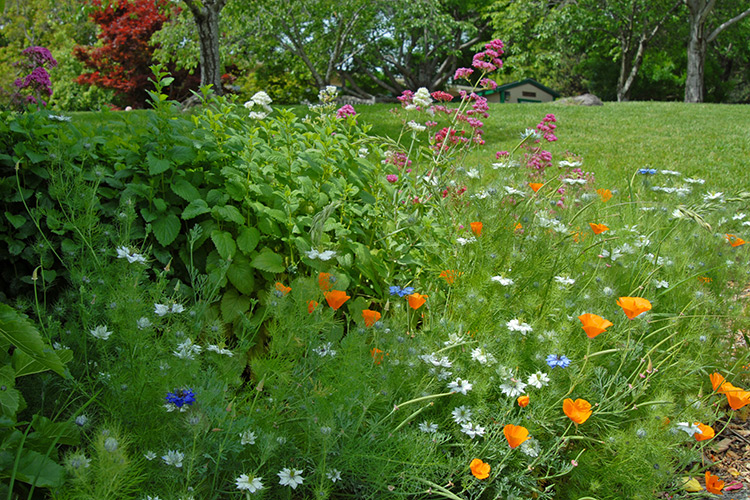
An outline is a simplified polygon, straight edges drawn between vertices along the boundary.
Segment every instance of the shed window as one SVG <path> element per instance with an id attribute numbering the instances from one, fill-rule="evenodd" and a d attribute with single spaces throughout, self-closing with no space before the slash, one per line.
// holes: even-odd
<path id="1" fill-rule="evenodd" d="M 525 97 L 536 97 L 536 92 L 526 91 L 522 91 L 522 96 Z"/>

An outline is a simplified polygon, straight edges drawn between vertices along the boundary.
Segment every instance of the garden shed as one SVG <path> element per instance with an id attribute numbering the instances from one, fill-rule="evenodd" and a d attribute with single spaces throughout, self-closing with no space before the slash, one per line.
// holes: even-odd
<path id="1" fill-rule="evenodd" d="M 476 92 L 477 94 L 487 98 L 488 102 L 499 103 L 518 103 L 541 102 L 550 102 L 560 97 L 559 93 L 552 89 L 543 85 L 532 78 L 526 78 L 526 79 L 501 85 L 495 89 L 489 90 L 481 90 Z"/>

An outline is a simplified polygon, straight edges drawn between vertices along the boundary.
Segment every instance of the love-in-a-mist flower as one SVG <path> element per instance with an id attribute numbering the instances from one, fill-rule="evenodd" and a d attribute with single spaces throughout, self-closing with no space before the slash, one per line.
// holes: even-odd
<path id="1" fill-rule="evenodd" d="M 303 471 L 296 469 L 284 468 L 277 474 L 280 479 L 279 485 L 289 486 L 293 489 L 296 489 L 297 486 L 303 483 L 304 479 L 302 476 Z"/>
<path id="2" fill-rule="evenodd" d="M 418 293 L 413 293 L 409 295 L 408 294 L 407 298 L 409 306 L 410 307 L 415 310 L 420 308 L 426 301 L 427 295 L 423 295 Z"/>
<path id="3" fill-rule="evenodd" d="M 362 316 L 366 327 L 372 327 L 381 317 L 381 313 L 377 311 L 366 309 L 362 310 Z"/>
<path id="4" fill-rule="evenodd" d="M 503 427 L 503 432 L 511 448 L 516 448 L 529 438 L 529 434 L 528 429 L 522 426 L 518 426 L 511 424 L 509 424 Z"/>
<path id="5" fill-rule="evenodd" d="M 245 490 L 251 493 L 255 493 L 263 488 L 262 477 L 255 477 L 251 475 L 243 474 L 235 479 L 236 486 L 238 490 Z"/>
<path id="6" fill-rule="evenodd" d="M 112 332 L 107 329 L 106 325 L 100 325 L 90 331 L 90 334 L 94 337 L 98 339 L 104 340 L 106 341 L 111 336 Z"/>
<path id="7" fill-rule="evenodd" d="M 325 293 L 324 295 L 329 306 L 335 310 L 338 310 L 345 302 L 351 298 L 351 297 L 346 294 L 346 292 L 337 290 L 333 290 Z"/>
<path id="8" fill-rule="evenodd" d="M 590 226 L 593 232 L 597 235 L 601 233 L 609 230 L 609 227 L 603 224 L 599 223 L 589 223 Z"/>
<path id="9" fill-rule="evenodd" d="M 471 222 L 470 225 L 472 232 L 477 236 L 481 236 L 483 227 L 483 223 L 481 222 Z"/>
<path id="10" fill-rule="evenodd" d="M 566 398 L 563 403 L 563 408 L 564 412 L 571 420 L 577 424 L 582 424 L 592 415 L 591 405 L 589 402 L 583 399 L 578 399 L 574 401 L 570 398 Z"/>
<path id="11" fill-rule="evenodd" d="M 546 359 L 546 363 L 552 368 L 558 367 L 565 368 L 570 365 L 571 361 L 567 356 L 563 355 L 549 354 Z"/>
<path id="12" fill-rule="evenodd" d="M 725 482 L 719 480 L 718 476 L 713 476 L 709 471 L 705 471 L 705 478 L 706 490 L 711 493 L 719 495 L 723 495 L 722 490 L 724 487 Z"/>
<path id="13" fill-rule="evenodd" d="M 191 405 L 196 402 L 195 395 L 193 391 L 189 389 L 178 389 L 173 392 L 168 392 L 165 398 L 167 402 L 173 404 L 179 408 L 185 405 Z"/>
<path id="14" fill-rule="evenodd" d="M 578 319 L 582 322 L 582 327 L 589 338 L 593 338 L 602 333 L 605 332 L 608 327 L 613 326 L 613 323 L 595 314 L 586 313 L 579 316 Z"/>
<path id="15" fill-rule="evenodd" d="M 529 187 L 535 192 L 538 192 L 544 184 L 542 183 L 528 183 Z"/>
<path id="16" fill-rule="evenodd" d="M 470 469 L 473 475 L 478 479 L 486 479 L 489 475 L 491 468 L 489 464 L 482 461 L 481 459 L 476 458 L 471 461 L 470 465 Z"/>
<path id="17" fill-rule="evenodd" d="M 622 308 L 628 319 L 632 319 L 647 311 L 651 310 L 652 306 L 650 302 L 647 299 L 639 297 L 620 297 L 616 303 Z"/>
<path id="18" fill-rule="evenodd" d="M 703 424 L 699 422 L 694 423 L 699 427 L 700 431 L 699 434 L 697 431 L 694 435 L 696 441 L 702 441 L 712 439 L 715 435 L 715 431 L 710 426 Z"/>

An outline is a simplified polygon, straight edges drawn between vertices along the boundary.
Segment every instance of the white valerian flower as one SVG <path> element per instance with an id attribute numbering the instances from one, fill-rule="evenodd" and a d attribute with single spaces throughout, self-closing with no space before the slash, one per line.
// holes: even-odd
<path id="1" fill-rule="evenodd" d="M 321 102 L 325 104 L 331 102 L 336 98 L 338 94 L 338 90 L 336 86 L 329 85 L 319 91 L 318 97 Z"/>
<path id="2" fill-rule="evenodd" d="M 154 304 L 154 313 L 158 316 L 162 317 L 169 313 L 169 307 L 168 305 L 160 304 Z"/>
<path id="3" fill-rule="evenodd" d="M 152 324 L 149 319 L 145 317 L 142 317 L 138 319 L 136 323 L 139 330 L 143 330 L 151 327 L 153 325 Z"/>
<path id="4" fill-rule="evenodd" d="M 425 108 L 431 105 L 432 99 L 428 90 L 424 87 L 420 87 L 415 93 L 411 101 L 416 105 Z"/>
<path id="5" fill-rule="evenodd" d="M 221 355 L 225 355 L 229 357 L 233 357 L 234 355 L 232 351 L 224 348 L 219 347 L 218 345 L 209 344 L 207 347 L 207 350 Z"/>
<path id="6" fill-rule="evenodd" d="M 418 424 L 418 426 L 420 431 L 426 433 L 433 433 L 437 432 L 438 426 L 437 424 L 430 422 L 424 421 Z"/>
<path id="7" fill-rule="evenodd" d="M 256 434 L 250 430 L 246 430 L 239 434 L 239 435 L 241 439 L 241 445 L 254 445 L 255 443 L 256 438 Z"/>
<path id="8" fill-rule="evenodd" d="M 680 430 L 685 432 L 692 437 L 696 434 L 702 434 L 702 431 L 697 423 L 690 424 L 689 422 L 681 422 L 676 424 L 676 430 Z"/>
<path id="9" fill-rule="evenodd" d="M 193 343 L 192 339 L 188 338 L 177 346 L 177 350 L 173 351 L 173 355 L 181 359 L 194 360 L 196 355 L 200 354 L 202 351 L 202 346 Z"/>
<path id="10" fill-rule="evenodd" d="M 302 476 L 303 470 L 284 468 L 277 475 L 279 476 L 280 480 L 279 484 L 286 486 L 290 486 L 292 489 L 296 489 L 297 486 L 303 483 L 304 479 Z"/>
<path id="11" fill-rule="evenodd" d="M 414 132 L 421 132 L 425 130 L 426 130 L 426 126 L 419 124 L 416 122 L 412 120 L 412 121 L 407 122 L 407 126 Z"/>
<path id="12" fill-rule="evenodd" d="M 461 425 L 461 432 L 466 433 L 472 440 L 476 436 L 483 436 L 485 433 L 485 428 L 473 423 L 469 422 Z"/>
<path id="13" fill-rule="evenodd" d="M 262 477 L 258 477 L 250 476 L 246 474 L 242 474 L 235 480 L 236 486 L 238 490 L 245 490 L 251 493 L 255 493 L 263 488 Z"/>
<path id="14" fill-rule="evenodd" d="M 493 276 L 492 278 L 491 276 L 491 281 L 496 282 L 504 286 L 510 286 L 514 284 L 514 280 L 500 276 Z"/>
<path id="15" fill-rule="evenodd" d="M 527 384 L 523 382 L 519 379 L 511 378 L 500 385 L 500 389 L 507 397 L 514 398 L 523 394 L 524 394 Z"/>
<path id="16" fill-rule="evenodd" d="M 106 341 L 111 336 L 112 332 L 108 330 L 105 325 L 100 325 L 90 331 L 90 334 L 94 337 L 98 339 L 104 340 Z"/>
<path id="17" fill-rule="evenodd" d="M 174 450 L 169 450 L 165 455 L 161 457 L 166 465 L 174 466 L 178 468 L 182 468 L 184 458 L 184 454 L 178 451 Z"/>
<path id="18" fill-rule="evenodd" d="M 573 285 L 575 282 L 575 280 L 571 278 L 564 276 L 555 276 L 554 279 L 557 283 L 564 285 Z"/>
<path id="19" fill-rule="evenodd" d="M 655 288 L 659 289 L 660 288 L 669 288 L 669 284 L 667 281 L 663 280 L 654 280 L 654 284 Z"/>
<path id="20" fill-rule="evenodd" d="M 268 108 L 272 101 L 270 97 L 266 92 L 262 91 L 258 91 L 251 97 L 251 101 L 256 104 L 265 108 Z"/>
<path id="21" fill-rule="evenodd" d="M 138 253 L 131 252 L 129 248 L 125 246 L 121 246 L 116 249 L 118 259 L 123 258 L 127 259 L 129 263 L 141 263 L 145 264 L 146 260 L 144 256 Z"/>
<path id="22" fill-rule="evenodd" d="M 319 252 L 313 249 L 307 252 L 306 251 L 306 256 L 311 259 L 319 259 L 323 261 L 327 261 L 336 256 L 336 252 L 330 250 Z"/>
<path id="23" fill-rule="evenodd" d="M 337 469 L 332 469 L 327 472 L 326 473 L 326 477 L 332 481 L 334 483 L 340 480 L 341 480 L 341 474 L 339 470 Z"/>
<path id="24" fill-rule="evenodd" d="M 268 115 L 267 113 L 251 111 L 248 115 L 250 119 L 257 120 L 261 120 L 265 119 Z"/>
<path id="25" fill-rule="evenodd" d="M 358 156 L 361 158 L 365 158 L 369 154 L 369 150 L 365 147 L 361 147 L 358 151 Z"/>
<path id="26" fill-rule="evenodd" d="M 450 382 L 446 387 L 453 392 L 459 392 L 464 395 L 466 395 L 468 391 L 472 390 L 473 385 L 469 382 L 458 377 L 455 381 Z"/>
<path id="27" fill-rule="evenodd" d="M 511 331 L 519 332 L 525 335 L 528 333 L 533 331 L 532 327 L 526 323 L 522 323 L 517 319 L 513 319 L 506 323 L 507 328 Z"/>
<path id="28" fill-rule="evenodd" d="M 457 424 L 461 424 L 466 423 L 471 421 L 472 414 L 472 410 L 462 405 L 453 409 L 451 414 L 453 419 Z"/>
<path id="29" fill-rule="evenodd" d="M 479 347 L 472 350 L 471 354 L 473 360 L 478 362 L 483 365 L 494 365 L 497 361 L 493 354 L 486 352 L 483 348 Z"/>
<path id="30" fill-rule="evenodd" d="M 540 389 L 545 386 L 549 384 L 550 379 L 546 373 L 539 371 L 529 376 L 528 384 L 538 389 Z"/>

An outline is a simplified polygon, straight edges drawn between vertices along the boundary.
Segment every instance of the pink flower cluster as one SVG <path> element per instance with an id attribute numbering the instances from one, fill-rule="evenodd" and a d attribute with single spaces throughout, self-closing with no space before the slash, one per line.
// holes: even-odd
<path id="1" fill-rule="evenodd" d="M 345 118 L 349 116 L 354 116 L 357 114 L 355 110 L 352 105 L 347 104 L 338 109 L 336 114 L 337 118 L 341 119 Z"/>
<path id="2" fill-rule="evenodd" d="M 431 95 L 436 101 L 447 102 L 451 102 L 453 98 L 453 95 L 443 91 L 436 91 L 431 93 Z"/>
<path id="3" fill-rule="evenodd" d="M 29 72 L 25 77 L 16 79 L 13 83 L 18 90 L 11 98 L 16 101 L 22 100 L 28 103 L 36 104 L 40 102 L 44 107 L 47 103 L 40 97 L 45 96 L 51 96 L 53 92 L 49 74 L 45 67 L 51 68 L 57 66 L 58 63 L 47 48 L 39 46 L 31 46 L 22 51 L 22 54 L 26 59 L 13 64 Z M 23 97 L 20 92 L 22 90 L 30 91 L 31 94 Z"/>
<path id="4" fill-rule="evenodd" d="M 552 154 L 548 151 L 538 149 L 533 152 L 525 155 L 527 167 L 533 171 L 529 175 L 534 179 L 543 179 L 545 169 L 552 166 Z"/>
<path id="5" fill-rule="evenodd" d="M 503 61 L 499 58 L 504 52 L 504 44 L 501 40 L 497 39 L 485 44 L 485 50 L 474 55 L 472 65 L 475 68 L 480 69 L 486 72 L 492 72 L 502 67 Z"/>
<path id="6" fill-rule="evenodd" d="M 537 131 L 543 134 L 543 136 L 548 142 L 552 142 L 557 141 L 557 137 L 556 137 L 553 132 L 557 126 L 553 123 L 557 121 L 554 114 L 547 114 L 540 123 L 536 127 Z"/>
<path id="7" fill-rule="evenodd" d="M 398 180 L 398 175 L 392 174 L 388 174 L 390 175 L 386 175 L 386 180 L 390 183 L 396 183 Z"/>
<path id="8" fill-rule="evenodd" d="M 391 164 L 396 165 L 399 169 L 404 166 L 410 166 L 412 162 L 407 156 L 407 154 L 405 153 L 393 151 L 387 151 L 385 155 L 385 159 L 383 162 L 386 164 Z"/>
<path id="9" fill-rule="evenodd" d="M 470 68 L 458 68 L 455 73 L 453 79 L 456 80 L 462 79 L 466 79 L 468 80 L 474 70 Z"/>

